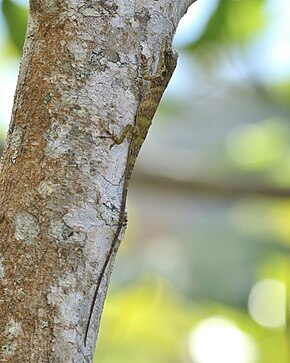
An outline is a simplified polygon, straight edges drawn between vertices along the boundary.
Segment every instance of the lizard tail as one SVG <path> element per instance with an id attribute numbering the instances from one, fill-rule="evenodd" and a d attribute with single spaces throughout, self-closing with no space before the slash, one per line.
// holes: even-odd
<path id="1" fill-rule="evenodd" d="M 118 222 L 118 226 L 113 240 L 110 249 L 107 254 L 106 258 L 99 275 L 96 286 L 92 302 L 90 309 L 88 320 L 86 327 L 84 339 L 84 345 L 86 346 L 89 329 L 92 318 L 92 316 L 100 287 L 102 281 L 108 265 L 113 254 L 119 238 L 119 236 L 123 227 L 123 223 L 125 218 L 125 205 L 121 207 L 121 211 Z"/>

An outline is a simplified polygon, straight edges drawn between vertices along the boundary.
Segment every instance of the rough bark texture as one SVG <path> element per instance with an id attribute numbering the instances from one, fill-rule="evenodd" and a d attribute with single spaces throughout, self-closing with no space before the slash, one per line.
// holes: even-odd
<path id="1" fill-rule="evenodd" d="M 173 35 L 179 20 L 193 0 L 132 1 L 124 0 L 31 0 L 28 27 L 11 123 L 0 169 L 0 347 L 0 362 L 68 362 L 91 362 L 109 277 L 101 287 L 101 293 L 94 314 L 94 321 L 90 328 L 88 345 L 84 347 L 84 334 L 95 284 L 114 235 L 120 207 L 123 175 L 127 157 L 128 141 L 116 146 L 110 137 L 110 133 L 121 134 L 126 124 L 133 123 L 136 110 L 147 85 L 143 78 L 139 55 L 144 54 L 150 60 L 150 69 L 154 70 L 158 59 L 161 40 L 164 34 Z"/>

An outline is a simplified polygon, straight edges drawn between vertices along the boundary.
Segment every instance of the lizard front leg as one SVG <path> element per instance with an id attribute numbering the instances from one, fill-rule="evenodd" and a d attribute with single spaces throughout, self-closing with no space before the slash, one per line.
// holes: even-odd
<path id="1" fill-rule="evenodd" d="M 141 63 L 143 71 L 143 79 L 147 81 L 155 82 L 159 80 L 163 80 L 166 76 L 167 70 L 166 57 L 168 52 L 171 51 L 169 39 L 169 37 L 165 36 L 164 36 L 161 43 L 160 53 L 160 57 L 158 65 L 156 71 L 152 74 L 149 73 L 149 63 L 147 58 L 145 55 L 141 55 Z"/>

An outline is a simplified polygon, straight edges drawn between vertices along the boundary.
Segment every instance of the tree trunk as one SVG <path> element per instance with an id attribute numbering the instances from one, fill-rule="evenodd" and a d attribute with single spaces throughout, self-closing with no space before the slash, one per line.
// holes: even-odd
<path id="1" fill-rule="evenodd" d="M 113 142 L 111 134 L 121 135 L 124 128 L 128 123 L 134 124 L 136 111 L 149 82 L 142 78 L 141 53 L 149 59 L 149 71 L 153 72 L 159 59 L 161 39 L 167 34 L 172 38 L 179 20 L 193 0 L 133 1 L 116 0 L 88 1 L 30 0 L 28 27 L 11 122 L 0 168 L 0 304 L 0 362 L 92 362 L 95 343 L 113 261 L 111 259 L 100 289 L 88 335 L 88 344 L 83 343 L 96 284 L 114 236 L 120 211 L 124 172 L 127 160 L 129 141 L 118 145 Z"/>

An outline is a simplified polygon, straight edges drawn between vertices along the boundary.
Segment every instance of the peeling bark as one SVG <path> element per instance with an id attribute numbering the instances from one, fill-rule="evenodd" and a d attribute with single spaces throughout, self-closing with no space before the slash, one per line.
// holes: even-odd
<path id="1" fill-rule="evenodd" d="M 28 27 L 10 126 L 0 168 L 0 326 L 0 362 L 92 362 L 95 343 L 113 261 L 103 283 L 90 330 L 88 345 L 84 347 L 84 334 L 95 284 L 114 235 L 118 219 L 128 146 L 128 141 L 116 146 L 109 134 L 121 134 L 126 124 L 133 123 L 137 107 L 148 83 L 143 80 L 140 59 L 141 53 L 147 57 L 152 71 L 158 62 L 161 39 L 165 33 L 173 36 L 179 20 L 193 0 L 133 1 L 113 0 L 31 0 Z"/>

